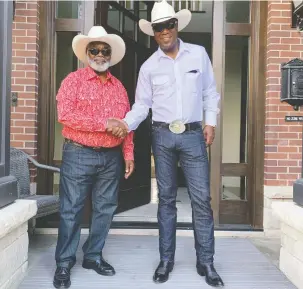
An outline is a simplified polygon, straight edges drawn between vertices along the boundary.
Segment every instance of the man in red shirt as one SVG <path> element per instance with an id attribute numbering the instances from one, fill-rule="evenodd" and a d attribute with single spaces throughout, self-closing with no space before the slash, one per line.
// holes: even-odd
<path id="1" fill-rule="evenodd" d="M 119 36 L 107 33 L 101 26 L 94 26 L 87 35 L 77 35 L 73 40 L 72 47 L 77 58 L 88 66 L 71 73 L 64 79 L 58 92 L 57 97 L 58 121 L 63 124 L 62 134 L 65 139 L 63 149 L 60 182 L 60 221 L 56 251 L 56 261 L 57 267 L 53 282 L 54 288 L 67 288 L 71 286 L 70 271 L 76 261 L 76 254 L 80 237 L 80 226 L 85 200 L 88 194 L 92 193 L 92 218 L 89 236 L 83 246 L 84 257 L 82 266 L 87 269 L 94 269 L 98 274 L 110 276 L 115 274 L 115 269 L 102 258 L 102 251 L 117 204 L 117 198 L 122 167 L 122 156 L 125 161 L 125 178 L 129 177 L 134 170 L 133 139 L 133 133 L 129 133 L 124 139 L 115 135 L 124 135 L 125 126 L 121 120 L 130 109 L 127 93 L 121 82 L 108 71 L 109 67 L 114 65 L 121 61 L 125 53 L 125 43 Z"/>

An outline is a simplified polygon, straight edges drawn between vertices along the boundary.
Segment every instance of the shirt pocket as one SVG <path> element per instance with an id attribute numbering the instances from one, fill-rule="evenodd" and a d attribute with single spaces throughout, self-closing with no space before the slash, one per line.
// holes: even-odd
<path id="1" fill-rule="evenodd" d="M 161 97 L 165 96 L 169 96 L 170 86 L 171 88 L 171 83 L 170 79 L 168 75 L 155 75 L 152 77 L 152 81 L 153 97 L 156 97 L 154 98 L 161 96 Z"/>
<path id="2" fill-rule="evenodd" d="M 198 68 L 193 68 L 186 69 L 184 77 L 185 81 L 186 91 L 190 93 L 198 93 L 199 89 L 200 91 L 201 83 L 201 70 Z"/>

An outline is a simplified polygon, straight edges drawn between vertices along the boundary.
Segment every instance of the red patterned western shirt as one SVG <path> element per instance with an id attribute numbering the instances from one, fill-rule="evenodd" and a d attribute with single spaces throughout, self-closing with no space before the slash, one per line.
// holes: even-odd
<path id="1" fill-rule="evenodd" d="M 67 138 L 84 145 L 94 147 L 114 147 L 122 144 L 123 154 L 125 160 L 134 160 L 133 150 L 134 148 L 133 139 L 133 132 L 131 132 L 123 139 L 118 138 L 106 132 L 106 124 L 108 118 L 116 118 L 123 119 L 128 111 L 130 110 L 130 106 L 126 90 L 120 81 L 108 72 L 106 81 L 103 83 L 96 73 L 89 67 L 85 67 L 69 74 L 62 82 L 56 98 L 57 99 L 58 121 L 63 124 L 63 128 L 62 133 L 63 137 Z"/>

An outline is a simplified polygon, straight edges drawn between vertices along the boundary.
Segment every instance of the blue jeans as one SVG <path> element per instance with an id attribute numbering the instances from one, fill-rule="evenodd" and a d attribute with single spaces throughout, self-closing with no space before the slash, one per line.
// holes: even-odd
<path id="1" fill-rule="evenodd" d="M 60 176 L 60 221 L 56 251 L 55 255 L 57 266 L 72 266 L 76 260 L 76 253 L 79 243 L 81 230 L 80 226 L 86 198 L 90 193 L 92 196 L 92 217 L 89 235 L 83 246 L 84 258 L 92 260 L 100 260 L 100 255 L 104 246 L 118 202 L 118 192 L 122 169 L 122 156 L 121 149 L 117 148 L 102 152 L 80 147 L 70 143 L 65 143 L 63 147 L 63 152 Z"/>
<path id="2" fill-rule="evenodd" d="M 173 261 L 175 256 L 177 211 L 176 204 L 177 188 L 177 169 L 179 160 L 185 177 L 186 181 L 192 208 L 192 219 L 194 232 L 197 261 L 208 264 L 213 262 L 214 250 L 214 228 L 213 213 L 210 202 L 209 171 L 207 152 L 202 127 L 195 130 L 187 131 L 181 134 L 174 134 L 167 128 L 152 126 L 152 143 L 155 162 L 155 169 L 159 193 L 158 194 L 159 201 L 158 208 L 159 238 L 159 245 L 160 259 L 163 261 Z"/>

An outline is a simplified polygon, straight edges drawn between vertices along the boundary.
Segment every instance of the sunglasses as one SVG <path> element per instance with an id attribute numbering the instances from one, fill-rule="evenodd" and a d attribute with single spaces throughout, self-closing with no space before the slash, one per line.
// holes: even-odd
<path id="1" fill-rule="evenodd" d="M 152 27 L 155 33 L 156 32 L 161 32 L 166 29 L 170 30 L 175 28 L 178 22 L 177 20 L 171 20 L 173 21 L 168 21 L 166 22 L 153 24 Z"/>
<path id="2" fill-rule="evenodd" d="M 109 48 L 104 48 L 100 49 L 94 48 L 90 48 L 92 49 L 88 49 L 88 50 L 90 53 L 91 54 L 94 56 L 97 56 L 101 51 L 101 54 L 105 57 L 107 57 L 111 55 L 111 49 Z"/>

